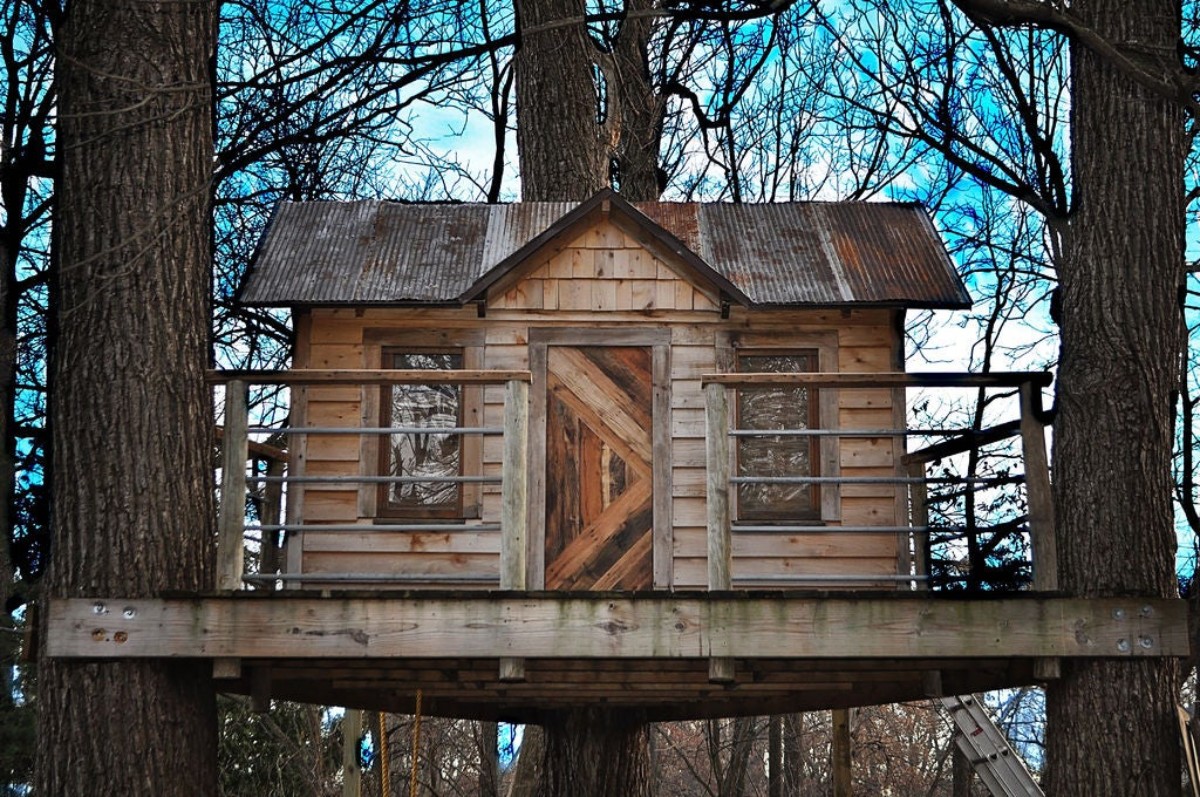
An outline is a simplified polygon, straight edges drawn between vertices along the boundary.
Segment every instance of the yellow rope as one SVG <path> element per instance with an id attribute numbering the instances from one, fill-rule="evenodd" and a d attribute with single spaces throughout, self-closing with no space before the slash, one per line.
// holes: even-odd
<path id="1" fill-rule="evenodd" d="M 381 711 L 378 715 L 379 749 L 380 763 L 381 791 L 382 797 L 391 797 L 390 766 L 388 746 L 388 740 L 386 728 L 385 713 Z"/>
<path id="2" fill-rule="evenodd" d="M 410 797 L 417 797 L 418 779 L 418 761 L 422 714 L 422 690 L 418 689 L 416 696 L 414 721 L 412 735 L 412 754 L 410 778 Z"/>

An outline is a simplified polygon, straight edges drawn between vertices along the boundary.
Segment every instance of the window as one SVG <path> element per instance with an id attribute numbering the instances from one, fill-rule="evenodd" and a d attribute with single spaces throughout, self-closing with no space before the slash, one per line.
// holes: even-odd
<path id="1" fill-rule="evenodd" d="M 739 429 L 766 430 L 814 429 L 820 426 L 817 390 L 803 387 L 769 386 L 738 389 L 735 423 Z M 817 436 L 779 435 L 738 436 L 736 450 L 738 475 L 754 477 L 793 476 L 819 476 L 820 446 Z M 739 520 L 775 521 L 818 520 L 821 515 L 820 491 L 816 484 L 739 484 L 737 492 L 737 516 Z M 780 373 L 817 371 L 817 351 L 804 350 L 791 352 L 768 352 L 738 351 L 736 363 L 737 371 Z"/>
<path id="2" fill-rule="evenodd" d="M 463 395 L 461 386 L 408 384 L 384 387 L 381 399 L 381 426 L 402 430 L 384 437 L 386 443 L 381 446 L 381 471 L 384 476 L 423 478 L 455 477 L 463 474 L 462 435 L 438 430 L 463 426 Z M 379 494 L 379 515 L 440 518 L 463 516 L 463 487 L 460 482 L 413 482 L 381 484 Z M 383 367 L 387 369 L 418 370 L 463 369 L 463 354 L 459 349 L 383 349 Z"/>

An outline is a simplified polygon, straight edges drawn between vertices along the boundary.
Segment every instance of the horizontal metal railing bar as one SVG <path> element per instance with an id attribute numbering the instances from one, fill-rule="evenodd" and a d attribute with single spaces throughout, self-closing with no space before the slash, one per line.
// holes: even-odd
<path id="1" fill-rule="evenodd" d="M 863 582 L 881 582 L 890 583 L 928 580 L 928 576 L 914 575 L 886 575 L 852 574 L 843 575 L 835 574 L 771 574 L 752 576 L 739 576 L 735 574 L 731 579 L 735 582 L 767 581 L 776 582 L 842 582 L 846 581 Z"/>
<path id="2" fill-rule="evenodd" d="M 844 389 L 853 388 L 918 387 L 947 387 L 976 388 L 981 387 L 1016 388 L 1026 384 L 1042 387 L 1052 384 L 1053 376 L 1050 372 L 1000 372 L 978 373 L 948 372 L 839 372 L 835 373 L 823 372 L 785 373 L 773 372 L 731 372 L 702 374 L 700 378 L 703 385 L 716 383 L 736 387 L 789 386 Z"/>
<path id="3" fill-rule="evenodd" d="M 421 434 L 425 433 L 498 435 L 503 433 L 502 427 L 251 427 L 246 431 L 250 434 L 313 435 L 402 434 Z"/>
<path id="4" fill-rule="evenodd" d="M 401 476 L 286 476 L 280 477 L 258 476 L 247 476 L 246 481 L 250 483 L 315 484 L 325 483 L 336 484 L 416 484 L 439 483 L 459 483 L 500 484 L 503 480 L 498 476 L 451 476 L 429 477 Z"/>
<path id="5" fill-rule="evenodd" d="M 243 575 L 243 581 L 270 581 L 301 582 L 305 581 L 324 582 L 414 583 L 425 582 L 498 582 L 500 577 L 492 574 L 407 574 L 385 573 L 280 573 L 272 574 L 252 573 Z"/>
<path id="6" fill-rule="evenodd" d="M 356 385 L 417 384 L 501 384 L 511 381 L 532 382 L 532 373 L 527 370 L 454 370 L 341 369 L 305 369 L 301 370 L 211 370 L 205 376 L 210 383 L 218 384 L 236 380 L 258 385 Z"/>
<path id="7" fill-rule="evenodd" d="M 1014 484 L 1024 482 L 1023 475 L 1005 477 L 917 477 L 897 476 L 893 477 L 875 476 L 851 477 L 789 476 L 773 477 L 737 476 L 730 477 L 729 482 L 735 484 L 773 484 L 786 485 L 809 484 L 962 484 L 991 485 Z"/>
<path id="8" fill-rule="evenodd" d="M 442 531 L 458 533 L 463 532 L 496 532 L 500 530 L 500 523 L 486 523 L 474 525 L 454 524 L 412 523 L 414 524 L 258 524 L 245 526 L 245 531 L 260 531 L 275 532 L 279 531 L 296 532 L 316 531 L 325 532 L 433 532 Z"/>
<path id="9" fill-rule="evenodd" d="M 765 429 L 735 429 L 730 431 L 730 436 L 737 437 L 799 436 L 806 437 L 874 437 L 937 436 L 968 434 L 971 430 L 957 429 Z"/>
<path id="10" fill-rule="evenodd" d="M 911 532 L 922 533 L 932 531 L 941 530 L 942 527 L 927 526 L 843 526 L 821 525 L 740 525 L 736 523 L 731 526 L 731 532 L 766 533 L 812 534 L 865 533 L 907 533 Z"/>

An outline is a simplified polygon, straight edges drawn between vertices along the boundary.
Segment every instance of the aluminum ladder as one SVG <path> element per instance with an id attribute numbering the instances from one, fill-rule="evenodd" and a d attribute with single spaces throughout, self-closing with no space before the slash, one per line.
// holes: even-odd
<path id="1" fill-rule="evenodd" d="M 947 710 L 958 730 L 955 741 L 993 797 L 1044 797 L 1044 793 L 1032 776 L 1019 755 L 1012 749 L 1004 735 L 976 696 L 968 694 L 940 698 L 940 702 Z"/>

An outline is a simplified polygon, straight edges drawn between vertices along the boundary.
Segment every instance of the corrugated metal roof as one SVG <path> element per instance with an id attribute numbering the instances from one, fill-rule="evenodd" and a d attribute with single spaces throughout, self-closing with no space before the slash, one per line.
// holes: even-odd
<path id="1" fill-rule="evenodd" d="M 262 239 L 240 299 L 245 303 L 263 305 L 412 304 L 458 302 L 485 289 L 506 269 L 515 266 L 531 244 L 558 233 L 574 218 L 605 200 L 660 238 L 664 232 L 686 247 L 682 254 L 723 287 L 751 304 L 817 306 L 865 304 L 930 307 L 964 307 L 970 300 L 925 212 L 919 206 L 876 203 L 790 203 L 751 205 L 651 202 L 630 206 L 612 192 L 602 192 L 584 203 L 517 203 L 506 205 L 405 204 L 382 201 L 282 203 Z"/>

